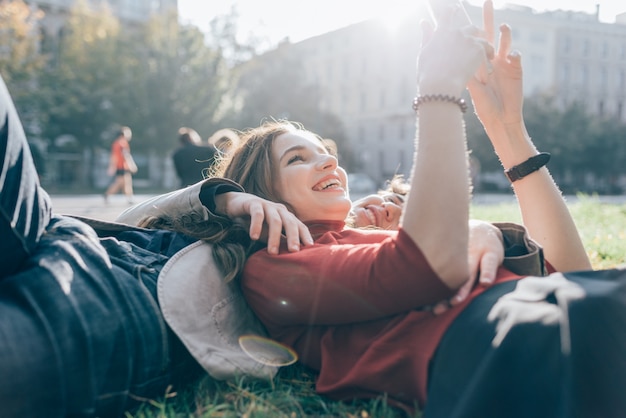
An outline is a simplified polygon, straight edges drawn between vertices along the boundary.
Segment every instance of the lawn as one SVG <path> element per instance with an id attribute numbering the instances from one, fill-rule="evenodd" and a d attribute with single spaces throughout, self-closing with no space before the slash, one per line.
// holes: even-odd
<path id="1" fill-rule="evenodd" d="M 336 402 L 315 394 L 312 375 L 297 364 L 282 369 L 276 379 L 271 382 L 248 381 L 244 379 L 237 382 L 217 382 L 205 378 L 183 392 L 166 394 L 163 399 L 150 401 L 133 414 L 127 414 L 127 418 L 186 417 L 233 417 L 266 418 L 335 417 L 364 418 L 371 417 L 407 418 L 407 413 L 386 406 L 383 398 L 368 401 L 350 403 Z M 606 269 L 626 264 L 626 205 L 604 204 L 594 197 L 578 196 L 577 201 L 569 206 L 595 269 Z M 506 221 L 521 222 L 521 217 L 515 204 L 473 206 L 470 213 L 473 218 L 495 221 Z"/>

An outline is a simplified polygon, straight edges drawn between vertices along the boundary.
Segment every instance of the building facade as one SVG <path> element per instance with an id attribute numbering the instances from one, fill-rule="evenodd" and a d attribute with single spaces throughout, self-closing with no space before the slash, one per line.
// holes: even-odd
<path id="1" fill-rule="evenodd" d="M 411 102 L 416 92 L 416 59 L 420 43 L 419 16 L 422 9 L 391 29 L 381 21 L 371 20 L 302 41 L 288 46 L 307 69 L 306 80 L 317 85 L 323 98 L 320 108 L 338 116 L 343 122 L 350 147 L 360 165 L 360 169 L 380 184 L 398 173 L 408 176 L 412 161 L 415 126 L 415 115 L 411 107 Z M 538 13 L 527 7 L 511 6 L 495 12 L 496 27 L 501 23 L 509 23 L 513 29 L 513 47 L 522 53 L 524 65 L 524 87 L 526 95 L 546 93 L 556 96 L 559 103 L 566 105 L 574 101 L 581 101 L 592 114 L 615 115 L 626 121 L 626 15 L 622 15 L 612 24 L 599 22 L 597 14 L 563 11 Z M 468 13 L 474 22 L 482 22 L 481 9 L 467 4 Z"/>

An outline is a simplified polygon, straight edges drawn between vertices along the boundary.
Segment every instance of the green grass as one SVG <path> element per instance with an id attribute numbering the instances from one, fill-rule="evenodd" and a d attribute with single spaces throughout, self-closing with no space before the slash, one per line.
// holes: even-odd
<path id="1" fill-rule="evenodd" d="M 578 195 L 576 203 L 570 203 L 569 207 L 594 269 L 606 269 L 626 264 L 626 205 L 608 204 L 602 203 L 596 196 Z M 495 222 L 500 221 L 509 221 L 521 223 L 521 215 L 518 208 L 515 204 L 501 204 L 497 205 L 489 205 L 473 206 L 470 213 L 471 217 Z"/>
<path id="2" fill-rule="evenodd" d="M 351 403 L 337 402 L 315 394 L 312 375 L 297 364 L 282 369 L 273 382 L 261 382 L 242 379 L 236 382 L 216 382 L 206 377 L 182 392 L 165 394 L 162 399 L 149 401 L 133 414 L 127 414 L 128 418 L 218 417 L 223 418 L 237 417 L 260 418 L 340 417 L 357 418 L 375 417 L 406 418 L 411 416 L 404 412 L 387 406 L 383 397 L 368 401 L 358 401 Z M 595 269 L 612 268 L 626 263 L 626 205 L 604 204 L 594 197 L 578 196 L 578 201 L 569 206 Z M 521 216 L 515 204 L 501 204 L 473 206 L 470 213 L 473 218 L 495 221 L 521 222 Z"/>

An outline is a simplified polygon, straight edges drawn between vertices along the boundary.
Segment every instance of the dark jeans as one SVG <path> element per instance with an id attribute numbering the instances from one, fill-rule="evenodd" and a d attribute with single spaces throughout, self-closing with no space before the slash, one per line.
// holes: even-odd
<path id="1" fill-rule="evenodd" d="M 515 325 L 497 348 L 491 344 L 496 333 L 495 324 L 485 319 L 498 298 L 514 289 L 515 282 L 502 283 L 486 291 L 469 305 L 459 316 L 444 335 L 431 366 L 427 401 L 424 416 L 436 418 L 574 418 L 620 418 L 626 415 L 626 290 L 626 269 L 564 273 L 565 278 L 584 289 L 585 297 L 571 302 L 568 307 L 571 352 L 563 352 L 562 330 L 561 325 L 532 322 Z"/>
<path id="2" fill-rule="evenodd" d="M 184 237 L 165 231 L 131 230 L 101 237 L 88 225 L 74 218 L 52 215 L 49 197 L 40 187 L 25 136 L 4 83 L 0 80 L 0 369 L 0 415 L 7 417 L 120 416 L 140 399 L 163 396 L 175 377 L 191 379 L 201 370 L 165 324 L 156 299 L 156 284 L 159 271 L 171 255 L 191 242 Z"/>

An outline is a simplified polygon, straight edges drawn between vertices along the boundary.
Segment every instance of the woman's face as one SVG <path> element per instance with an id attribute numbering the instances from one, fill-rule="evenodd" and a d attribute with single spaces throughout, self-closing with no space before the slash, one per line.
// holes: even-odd
<path id="1" fill-rule="evenodd" d="M 404 203 L 404 198 L 400 194 L 391 193 L 369 195 L 354 202 L 351 210 L 354 220 L 354 227 L 366 227 L 371 226 L 383 229 L 394 230 L 398 229 Z"/>
<path id="2" fill-rule="evenodd" d="M 272 147 L 272 163 L 275 168 L 277 181 L 276 191 L 282 200 L 291 206 L 298 218 L 303 222 L 315 220 L 335 220 L 344 221 L 349 213 L 351 205 L 347 191 L 347 176 L 344 170 L 337 165 L 337 160 L 334 156 L 330 155 L 322 143 L 312 135 L 303 131 L 283 133 L 274 139 Z"/>

